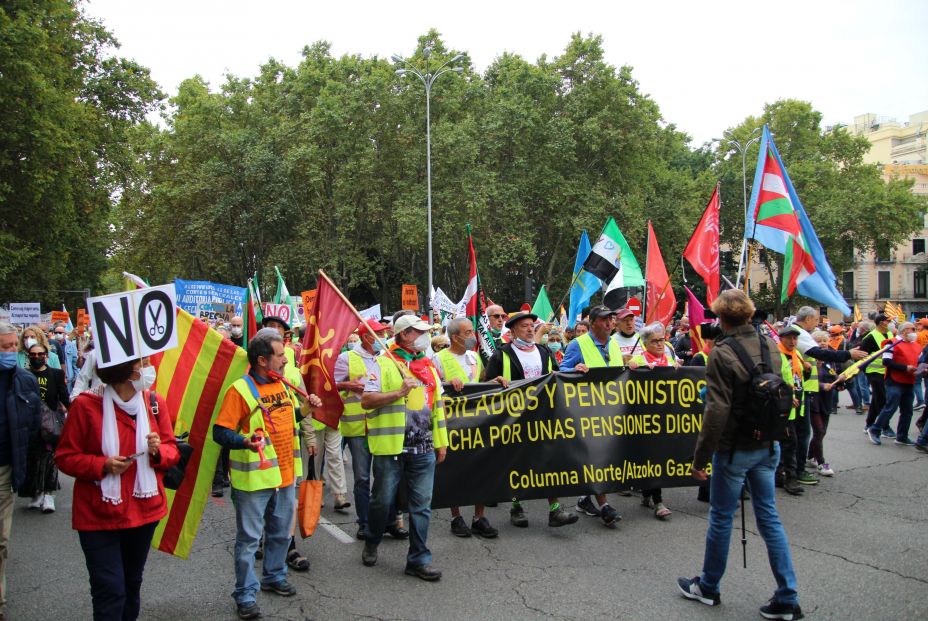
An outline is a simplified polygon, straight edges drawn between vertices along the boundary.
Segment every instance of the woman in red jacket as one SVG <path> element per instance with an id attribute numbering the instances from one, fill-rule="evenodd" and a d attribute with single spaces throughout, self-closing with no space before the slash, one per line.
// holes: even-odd
<path id="1" fill-rule="evenodd" d="M 56 461 L 61 471 L 74 477 L 72 525 L 78 532 L 89 574 L 95 620 L 106 619 L 136 620 L 140 609 L 140 591 L 144 567 L 156 524 L 166 513 L 166 497 L 162 482 L 164 472 L 176 464 L 179 457 L 167 407 L 161 397 L 156 397 L 157 409 L 151 408 L 148 389 L 154 384 L 155 370 L 146 359 L 98 369 L 97 373 L 103 383 L 94 390 L 82 393 L 72 403 L 56 453 Z"/>

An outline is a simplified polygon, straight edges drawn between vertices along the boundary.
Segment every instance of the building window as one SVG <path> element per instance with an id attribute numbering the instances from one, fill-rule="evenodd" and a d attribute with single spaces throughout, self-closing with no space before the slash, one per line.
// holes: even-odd
<path id="1" fill-rule="evenodd" d="M 918 271 L 914 273 L 914 298 L 924 298 L 928 297 L 928 274 L 923 271 Z"/>
<path id="2" fill-rule="evenodd" d="M 912 240 L 912 251 L 914 255 L 920 254 L 924 254 L 926 250 L 926 242 L 924 238 L 917 238 Z"/>
<path id="3" fill-rule="evenodd" d="M 891 262 L 891 257 L 890 244 L 887 242 L 881 241 L 876 243 L 874 251 L 875 253 L 875 260 L 879 263 L 886 263 Z"/>
<path id="4" fill-rule="evenodd" d="M 763 292 L 764 291 L 766 291 L 768 287 L 768 283 L 765 281 L 764 281 L 759 284 L 759 290 Z"/>
<path id="5" fill-rule="evenodd" d="M 852 299 L 856 297 L 854 291 L 854 271 L 845 271 L 842 275 L 842 292 L 845 299 Z"/>
<path id="6" fill-rule="evenodd" d="M 891 297 L 890 284 L 890 271 L 878 271 L 878 290 L 877 295 L 878 299 L 888 299 Z"/>

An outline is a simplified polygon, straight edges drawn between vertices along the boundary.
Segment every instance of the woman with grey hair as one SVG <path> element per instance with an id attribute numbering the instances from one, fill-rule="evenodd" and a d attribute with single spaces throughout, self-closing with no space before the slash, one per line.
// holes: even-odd
<path id="1" fill-rule="evenodd" d="M 668 367 L 676 369 L 680 367 L 680 361 L 666 348 L 666 332 L 664 326 L 659 322 L 653 322 L 643 327 L 639 334 L 640 340 L 644 347 L 644 351 L 633 356 L 629 361 L 628 366 L 633 369 L 645 367 L 652 369 L 656 367 Z M 642 491 L 642 506 L 653 509 L 655 517 L 661 520 L 667 520 L 673 512 L 662 502 L 662 488 L 653 488 Z"/>

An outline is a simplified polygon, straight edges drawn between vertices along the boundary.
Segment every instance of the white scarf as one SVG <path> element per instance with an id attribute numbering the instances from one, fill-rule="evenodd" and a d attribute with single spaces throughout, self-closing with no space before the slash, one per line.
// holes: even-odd
<path id="1" fill-rule="evenodd" d="M 115 405 L 136 419 L 136 437 L 135 448 L 131 451 L 127 451 L 126 455 L 141 452 L 145 453 L 135 460 L 137 466 L 133 496 L 137 498 L 149 498 L 159 494 L 157 479 L 149 461 L 147 436 L 150 432 L 148 412 L 141 392 L 137 392 L 129 401 L 123 401 L 111 386 L 105 386 L 103 396 L 102 452 L 106 457 L 121 456 L 115 410 Z M 121 474 L 106 474 L 101 483 L 103 501 L 116 505 L 121 503 Z"/>

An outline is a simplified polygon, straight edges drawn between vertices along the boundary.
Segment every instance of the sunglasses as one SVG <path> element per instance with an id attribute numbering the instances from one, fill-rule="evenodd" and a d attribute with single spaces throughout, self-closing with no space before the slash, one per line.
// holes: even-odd
<path id="1" fill-rule="evenodd" d="M 500 314 L 493 314 L 489 315 L 489 317 L 494 318 L 506 318 L 507 316 L 506 314 L 502 313 Z"/>
<path id="2" fill-rule="evenodd" d="M 40 359 L 47 358 L 47 354 L 41 353 L 29 353 L 28 356 L 31 359 Z"/>

